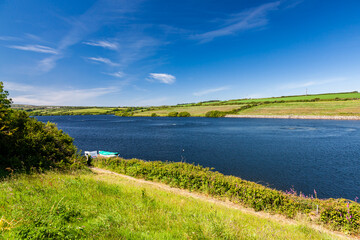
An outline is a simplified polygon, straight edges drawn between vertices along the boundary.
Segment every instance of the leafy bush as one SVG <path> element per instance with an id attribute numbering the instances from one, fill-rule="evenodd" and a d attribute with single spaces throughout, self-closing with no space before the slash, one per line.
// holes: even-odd
<path id="1" fill-rule="evenodd" d="M 157 117 L 159 116 L 155 113 L 153 113 L 152 112 L 151 117 Z"/>
<path id="2" fill-rule="evenodd" d="M 264 210 L 276 213 L 280 213 L 290 217 L 294 217 L 299 213 L 311 215 L 316 215 L 322 223 L 328 224 L 334 228 L 354 233 L 360 233 L 360 204 L 348 200 L 340 199 L 328 199 L 326 200 L 314 199 L 302 196 L 298 196 L 296 192 L 286 193 L 276 190 L 232 176 L 226 176 L 222 174 L 203 167 L 181 162 L 167 162 L 155 161 L 149 162 L 136 159 L 127 160 L 119 158 L 111 158 L 109 159 L 94 159 L 93 164 L 98 167 L 105 168 L 120 173 L 149 180 L 160 181 L 173 186 L 205 193 L 217 197 L 225 197 L 236 203 L 240 203 L 253 208 L 257 211 Z M 318 207 L 319 215 L 315 214 Z"/>
<path id="3" fill-rule="evenodd" d="M 32 169 L 66 168 L 72 165 L 83 165 L 83 159 L 77 154 L 77 150 L 73 143 L 73 139 L 61 130 L 58 130 L 55 124 L 49 122 L 45 124 L 29 117 L 26 112 L 14 110 L 9 107 L 7 96 L 7 92 L 3 90 L 3 86 L 1 82 L 0 87 L 1 107 L 0 111 L 1 115 L 0 128 L 0 168 L 4 169 L 8 168 L 14 170 L 23 170 L 28 171 Z"/>
<path id="4" fill-rule="evenodd" d="M 168 117 L 177 117 L 178 116 L 178 112 L 177 112 L 173 111 L 175 112 L 170 112 L 168 113 Z"/>
<path id="5" fill-rule="evenodd" d="M 124 111 L 122 112 L 116 113 L 117 116 L 128 117 L 129 117 L 133 116 L 133 112 Z"/>
<path id="6" fill-rule="evenodd" d="M 178 117 L 189 117 L 192 115 L 188 112 L 180 112 L 178 115 Z"/>
<path id="7" fill-rule="evenodd" d="M 213 118 L 224 117 L 226 114 L 226 112 L 223 112 L 216 110 L 212 111 L 210 111 L 205 114 L 205 117 L 209 117 Z"/>

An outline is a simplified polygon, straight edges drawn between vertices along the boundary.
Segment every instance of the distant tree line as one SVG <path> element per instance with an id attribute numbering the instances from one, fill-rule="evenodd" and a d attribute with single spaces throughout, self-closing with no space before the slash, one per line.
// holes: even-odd
<path id="1" fill-rule="evenodd" d="M 185 111 L 181 112 L 177 112 L 173 111 L 173 112 L 168 113 L 168 117 L 190 117 L 191 115 L 190 113 Z"/>

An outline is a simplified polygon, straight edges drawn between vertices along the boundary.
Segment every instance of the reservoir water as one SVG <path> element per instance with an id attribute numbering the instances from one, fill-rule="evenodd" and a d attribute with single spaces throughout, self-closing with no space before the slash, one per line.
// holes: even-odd
<path id="1" fill-rule="evenodd" d="M 292 188 L 307 195 L 313 194 L 315 188 L 319 198 L 337 198 L 341 197 L 353 200 L 356 196 L 360 197 L 360 121 L 311 120 L 283 119 L 242 119 L 220 118 L 174 118 L 120 117 L 108 115 L 97 116 L 40 116 L 36 118 L 44 122 L 50 121 L 56 123 L 58 127 L 70 135 L 79 149 L 83 151 L 90 150 L 118 151 L 123 158 L 137 158 L 146 160 L 177 161 L 184 161 L 208 167 L 214 167 L 216 171 L 229 175 L 233 175 L 271 187 L 282 190 L 288 190 Z"/>

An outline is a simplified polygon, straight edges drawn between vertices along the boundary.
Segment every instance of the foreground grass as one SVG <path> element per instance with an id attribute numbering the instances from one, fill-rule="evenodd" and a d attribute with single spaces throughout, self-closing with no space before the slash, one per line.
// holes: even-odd
<path id="1" fill-rule="evenodd" d="M 263 211 L 281 214 L 290 218 L 295 218 L 301 214 L 310 221 L 323 225 L 328 228 L 356 235 L 360 233 L 360 204 L 351 200 L 343 199 L 319 199 L 315 196 L 305 196 L 294 191 L 290 192 L 284 192 L 269 188 L 253 182 L 243 180 L 237 177 L 224 175 L 218 172 L 211 171 L 210 169 L 197 165 L 180 162 L 145 161 L 137 159 L 126 160 L 121 158 L 96 158 L 91 161 L 94 166 L 111 170 L 115 172 L 149 180 L 162 182 L 177 187 L 206 194 L 212 196 L 228 200 L 252 208 L 257 211 Z"/>
<path id="2" fill-rule="evenodd" d="M 240 111 L 238 114 L 245 115 L 304 115 L 327 116 L 360 116 L 360 100 L 350 100 L 346 101 L 330 101 L 308 102 L 292 102 L 278 103 L 266 104 L 254 107 Z"/>
<path id="3" fill-rule="evenodd" d="M 150 185 L 137 182 L 113 175 L 85 173 L 78 172 L 71 174 L 50 173 L 38 175 L 20 175 L 0 182 L 0 238 L 5 239 L 338 239 L 338 237 L 311 228 L 302 224 L 287 224 L 272 220 L 262 218 L 233 209 L 196 199 L 175 194 Z"/>

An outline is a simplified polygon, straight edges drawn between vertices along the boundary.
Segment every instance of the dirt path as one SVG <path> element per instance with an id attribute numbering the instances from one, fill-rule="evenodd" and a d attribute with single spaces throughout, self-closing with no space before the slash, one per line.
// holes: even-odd
<path id="1" fill-rule="evenodd" d="M 263 218 L 273 220 L 285 224 L 303 224 L 308 226 L 319 231 L 335 235 L 343 239 L 360 239 L 356 237 L 350 237 L 342 233 L 338 232 L 331 231 L 319 225 L 312 224 L 304 220 L 299 219 L 298 221 L 287 218 L 281 215 L 276 214 L 272 214 L 264 212 L 257 212 L 252 209 L 244 207 L 238 204 L 233 203 L 229 201 L 222 200 L 202 194 L 188 191 L 184 189 L 174 188 L 162 183 L 144 180 L 113 172 L 108 170 L 92 167 L 91 170 L 98 174 L 111 174 L 142 184 L 150 185 L 163 190 L 184 196 L 189 197 L 216 204 L 224 206 L 230 208 L 237 209 L 245 213 L 257 216 Z"/>

